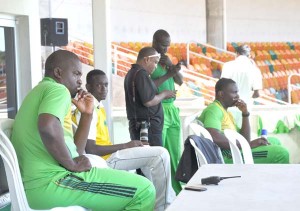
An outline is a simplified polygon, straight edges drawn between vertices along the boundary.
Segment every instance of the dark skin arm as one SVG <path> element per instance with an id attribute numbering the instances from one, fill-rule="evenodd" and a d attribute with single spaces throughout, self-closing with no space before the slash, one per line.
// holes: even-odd
<path id="1" fill-rule="evenodd" d="M 40 114 L 38 118 L 38 127 L 41 138 L 43 143 L 51 156 L 62 166 L 70 171 L 77 172 L 82 172 L 87 171 L 91 169 L 91 165 L 89 161 L 86 157 L 82 155 L 73 159 L 72 159 L 65 143 L 63 129 L 60 122 L 58 118 L 50 114 Z"/>
<path id="2" fill-rule="evenodd" d="M 242 126 L 240 132 L 240 134 L 244 136 L 244 137 L 248 142 L 251 148 L 255 148 L 264 145 L 269 145 L 268 141 L 264 138 L 258 138 L 251 141 L 251 135 L 250 137 L 251 131 L 249 117 L 243 117 L 242 120 Z M 245 102 L 240 99 L 236 102 L 235 106 L 237 106 L 242 113 L 243 114 L 245 115 L 249 113 L 247 109 L 247 106 Z"/>
<path id="3" fill-rule="evenodd" d="M 121 144 L 117 144 L 113 145 L 105 146 L 96 145 L 96 144 L 95 140 L 88 139 L 86 147 L 86 152 L 89 154 L 93 154 L 97 155 L 102 156 L 106 155 L 111 154 L 119 150 L 136 147 L 142 147 L 143 145 L 143 143 L 141 141 L 137 140 L 133 140 L 127 143 Z"/>
<path id="4" fill-rule="evenodd" d="M 174 82 L 180 86 L 183 84 L 183 77 L 181 73 L 179 72 L 173 76 Z"/>
<path id="5" fill-rule="evenodd" d="M 240 133 L 248 142 L 251 148 L 255 148 L 262 145 L 268 145 L 268 144 L 267 140 L 263 138 L 259 138 L 252 141 L 250 141 L 250 133 L 251 131 L 250 126 L 249 117 L 243 117 L 242 122 L 242 126 L 240 132 Z M 214 128 L 206 128 L 210 133 L 212 137 L 214 142 L 222 149 L 230 149 L 229 142 L 229 141 L 226 137 L 221 131 Z M 235 104 L 243 114 L 247 114 L 248 113 L 247 106 L 244 101 L 240 100 L 238 100 Z M 240 149 L 241 147 L 240 145 L 237 141 L 237 145 Z"/>
<path id="6" fill-rule="evenodd" d="M 251 131 L 249 117 L 243 117 L 242 120 L 242 126 L 240 130 L 240 134 L 249 142 L 250 145 L 251 138 L 250 135 Z M 239 99 L 235 104 L 235 105 L 242 113 L 243 114 L 247 114 L 249 113 L 247 109 L 247 105 L 246 104 L 243 100 Z"/>
<path id="7" fill-rule="evenodd" d="M 163 82 L 172 77 L 174 78 L 174 82 L 180 85 L 183 83 L 182 76 L 179 72 L 181 68 L 181 64 L 179 62 L 177 65 L 173 65 L 171 61 L 167 55 L 163 54 L 162 54 L 159 62 L 162 66 L 166 67 L 167 73 L 164 75 L 154 80 L 156 87 L 159 87 Z"/>
<path id="8" fill-rule="evenodd" d="M 75 134 L 74 135 L 74 142 L 77 147 L 77 150 L 80 156 L 83 154 L 86 146 L 87 138 L 89 133 L 90 125 L 92 118 L 94 107 L 93 98 L 91 94 L 86 92 L 87 91 L 80 90 L 77 95 L 77 99 L 72 99 L 72 102 L 77 108 L 81 113 L 81 117 Z"/>
<path id="9" fill-rule="evenodd" d="M 214 142 L 215 143 L 222 149 L 230 149 L 229 142 L 229 141 L 224 134 L 220 131 L 214 128 L 205 128 L 208 130 L 212 137 Z"/>
<path id="10" fill-rule="evenodd" d="M 166 90 L 165 90 L 160 93 L 156 95 L 155 96 L 153 99 L 145 103 L 144 102 L 144 106 L 149 107 L 154 106 L 160 103 L 162 100 L 170 98 L 175 98 L 176 96 L 176 91 Z"/>

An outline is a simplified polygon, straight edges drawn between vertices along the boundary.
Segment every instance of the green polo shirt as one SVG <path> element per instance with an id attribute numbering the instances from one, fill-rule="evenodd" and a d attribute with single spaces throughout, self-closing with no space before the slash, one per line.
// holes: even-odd
<path id="1" fill-rule="evenodd" d="M 72 132 L 70 127 L 64 127 L 65 118 L 71 118 L 71 97 L 68 89 L 64 86 L 56 82 L 52 78 L 45 77 L 25 98 L 16 116 L 13 128 L 12 137 L 11 139 L 17 154 L 25 189 L 31 189 L 43 186 L 65 175 L 70 173 L 58 163 L 49 153 L 45 147 L 41 139 L 38 128 L 38 115 L 45 113 L 50 114 L 58 118 L 64 128 L 64 138 L 67 146 L 72 157 L 77 157 L 76 147 L 73 140 Z"/>
<path id="2" fill-rule="evenodd" d="M 158 88 L 158 92 L 160 93 L 165 90 L 175 90 L 175 88 L 174 81 L 173 76 L 162 83 Z M 151 78 L 154 80 L 160 77 L 161 77 L 167 73 L 167 71 L 159 64 L 158 64 L 156 69 L 155 70 L 151 75 Z M 174 101 L 176 99 L 172 98 L 171 98 L 161 101 L 164 103 L 170 103 Z"/>
<path id="3" fill-rule="evenodd" d="M 232 129 L 238 131 L 240 130 L 236 127 L 235 121 L 231 113 L 226 111 L 223 107 L 219 101 L 215 100 L 214 102 L 210 104 L 206 107 L 198 118 L 203 124 L 205 128 L 213 128 L 223 132 L 225 128 L 226 129 Z"/>

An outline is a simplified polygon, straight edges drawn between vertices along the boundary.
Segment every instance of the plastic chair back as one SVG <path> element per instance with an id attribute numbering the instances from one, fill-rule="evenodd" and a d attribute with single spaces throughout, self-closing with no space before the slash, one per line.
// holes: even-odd
<path id="1" fill-rule="evenodd" d="M 205 128 L 198 124 L 194 123 L 190 123 L 190 125 L 189 125 L 191 129 L 195 134 L 196 135 L 201 136 L 199 135 L 203 135 L 206 138 L 213 142 L 213 139 L 211 135 L 208 130 L 205 129 Z M 224 161 L 222 153 L 219 147 L 218 148 L 218 153 L 222 161 L 223 164 L 224 162 Z"/>
<path id="2" fill-rule="evenodd" d="M 230 129 L 225 129 L 224 132 L 225 135 L 229 141 L 231 151 L 233 159 L 233 163 L 236 164 L 254 164 L 252 153 L 250 146 L 248 142 L 242 135 L 235 131 Z M 242 149 L 243 155 L 243 159 L 239 149 L 236 144 L 236 140 L 237 141 L 240 143 Z"/>
<path id="3" fill-rule="evenodd" d="M 197 160 L 198 166 L 199 167 L 203 165 L 208 164 L 208 163 L 205 157 L 201 151 L 196 145 L 193 139 L 190 138 L 189 140 L 195 151 L 196 156 Z"/>
<path id="4" fill-rule="evenodd" d="M 17 211 L 35 211 L 29 207 L 20 173 L 19 166 L 16 153 L 13 146 L 10 141 L 11 134 L 14 120 L 10 119 L 2 119 L 0 122 L 0 154 L 2 158 L 7 178 L 12 206 L 12 210 Z M 57 211 L 88 211 L 84 208 L 79 206 L 71 206 L 67 207 L 57 207 L 50 210 Z"/>

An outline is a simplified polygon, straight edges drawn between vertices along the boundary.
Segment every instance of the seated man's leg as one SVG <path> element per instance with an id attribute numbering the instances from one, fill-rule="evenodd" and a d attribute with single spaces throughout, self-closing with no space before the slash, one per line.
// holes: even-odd
<path id="1" fill-rule="evenodd" d="M 289 152 L 284 147 L 276 145 L 269 145 L 265 146 L 262 146 L 255 148 L 252 149 L 252 153 L 254 161 L 255 164 L 262 163 L 275 163 L 288 164 L 289 162 Z"/>
<path id="2" fill-rule="evenodd" d="M 117 151 L 117 152 L 112 154 L 110 158 L 107 161 L 108 165 L 112 168 L 124 170 L 130 170 L 140 168 L 145 176 L 151 181 L 152 181 L 156 189 L 157 196 L 156 197 L 156 210 L 163 210 L 175 199 L 175 194 L 172 188 L 171 182 L 170 167 L 170 159 L 169 154 L 165 148 L 161 147 L 137 147 L 131 148 Z"/>
<path id="3" fill-rule="evenodd" d="M 272 145 L 277 145 L 281 146 L 281 143 L 279 139 L 275 137 L 272 137 L 268 136 L 268 142 Z"/>
<path id="4" fill-rule="evenodd" d="M 254 161 L 255 164 L 259 164 L 276 163 L 286 164 L 289 163 L 289 152 L 284 147 L 277 145 L 268 145 L 266 146 L 262 146 L 255 148 L 251 149 Z M 226 164 L 232 164 L 233 162 L 230 150 L 222 150 L 223 157 Z"/>
<path id="5" fill-rule="evenodd" d="M 53 207 L 77 205 L 94 210 L 152 210 L 154 206 L 155 196 L 155 190 L 152 184 L 147 179 L 137 175 L 121 171 L 110 169 L 104 169 L 92 168 L 89 172 L 75 173 L 71 173 L 59 179 L 55 179 L 49 184 L 41 188 L 27 189 L 26 193 L 30 206 L 35 209 L 48 209 Z"/>

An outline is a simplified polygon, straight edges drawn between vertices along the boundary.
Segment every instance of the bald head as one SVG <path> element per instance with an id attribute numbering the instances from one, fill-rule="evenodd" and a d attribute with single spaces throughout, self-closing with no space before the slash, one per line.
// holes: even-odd
<path id="1" fill-rule="evenodd" d="M 153 41 L 155 41 L 160 42 L 162 38 L 168 37 L 169 38 L 170 36 L 168 32 L 162 29 L 160 29 L 156 31 L 153 36 Z"/>
<path id="2" fill-rule="evenodd" d="M 156 49 L 157 52 L 163 54 L 167 53 L 169 47 L 171 42 L 171 40 L 170 36 L 168 32 L 162 29 L 159 29 L 154 33 L 153 38 L 152 47 Z"/>
<path id="3" fill-rule="evenodd" d="M 82 72 L 82 66 L 80 61 L 78 57 L 73 53 L 69 51 L 63 50 L 59 50 L 54 52 L 47 58 L 45 66 L 45 76 L 53 79 L 57 82 L 67 87 L 70 92 L 72 97 L 74 97 L 81 86 L 82 82 L 81 80 Z"/>
<path id="4" fill-rule="evenodd" d="M 152 47 L 146 47 L 142 48 L 139 52 L 137 59 L 137 63 L 138 62 L 145 58 L 146 57 L 154 55 L 158 55 L 157 51 Z"/>
<path id="5" fill-rule="evenodd" d="M 72 65 L 72 63 L 80 62 L 79 61 L 79 59 L 76 54 L 66 50 L 60 50 L 53 52 L 47 59 L 45 65 L 45 76 L 52 77 L 54 69 L 58 67 L 62 69 L 66 69 L 67 66 Z"/>
<path id="6" fill-rule="evenodd" d="M 156 66 L 158 63 L 160 58 L 160 54 L 152 47 L 145 47 L 140 50 L 137 58 L 137 62 L 135 62 L 146 70 L 146 71 L 149 75 L 152 74 L 152 73 L 156 67 Z"/>

